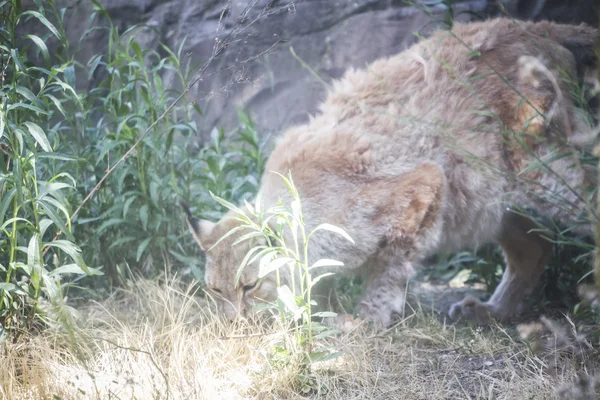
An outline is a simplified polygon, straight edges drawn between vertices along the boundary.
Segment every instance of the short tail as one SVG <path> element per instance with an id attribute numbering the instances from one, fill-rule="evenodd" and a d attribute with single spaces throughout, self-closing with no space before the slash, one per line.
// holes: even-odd
<path id="1" fill-rule="evenodd" d="M 527 29 L 538 36 L 548 37 L 559 43 L 573 54 L 578 69 L 595 68 L 598 62 L 598 56 L 597 52 L 599 48 L 600 30 L 585 24 L 575 25 L 560 24 L 546 21 L 541 22 L 528 24 Z"/>
<path id="2" fill-rule="evenodd" d="M 600 65 L 600 30 L 589 25 L 585 24 L 576 25 L 562 24 L 546 21 L 535 23 L 528 23 L 526 29 L 534 34 L 538 36 L 547 37 L 555 41 L 568 50 L 574 57 L 576 71 L 579 82 L 584 88 L 587 105 L 591 111 L 590 116 L 594 125 L 599 123 L 597 117 L 600 104 L 600 86 L 598 80 L 598 69 Z"/>

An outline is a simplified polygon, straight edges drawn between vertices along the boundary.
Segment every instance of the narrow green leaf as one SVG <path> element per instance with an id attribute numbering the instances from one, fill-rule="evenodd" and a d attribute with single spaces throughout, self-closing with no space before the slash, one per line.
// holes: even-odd
<path id="1" fill-rule="evenodd" d="M 60 249 L 67 253 L 71 258 L 86 274 L 91 275 L 91 272 L 84 261 L 80 254 L 80 249 L 71 242 L 64 240 L 57 240 L 55 241 L 44 243 L 44 247 L 55 247 Z"/>
<path id="2" fill-rule="evenodd" d="M 97 221 L 101 220 L 103 218 L 99 217 L 94 217 L 90 218 L 77 218 L 76 220 L 76 224 L 78 225 L 82 225 Z"/>
<path id="3" fill-rule="evenodd" d="M 0 282 L 0 290 L 3 290 L 9 292 L 14 291 L 17 287 L 17 286 L 11 283 Z"/>
<path id="4" fill-rule="evenodd" d="M 155 73 L 154 75 L 153 73 L 153 78 L 155 87 L 155 91 L 160 97 L 164 96 L 164 88 L 162 78 L 159 73 Z"/>
<path id="5" fill-rule="evenodd" d="M 0 139 L 4 136 L 5 126 L 5 118 L 3 110 L 0 107 Z"/>
<path id="6" fill-rule="evenodd" d="M 60 101 L 54 96 L 48 93 L 46 93 L 45 96 L 51 100 L 54 104 L 55 106 L 64 117 L 67 117 L 66 113 Z"/>
<path id="7" fill-rule="evenodd" d="M 68 156 L 58 153 L 53 152 L 51 153 L 46 153 L 38 154 L 37 157 L 40 158 L 57 160 L 64 161 L 76 161 L 77 159 L 73 157 Z"/>
<path id="8" fill-rule="evenodd" d="M 19 54 L 18 49 L 11 49 L 10 51 L 11 55 L 11 59 L 12 59 L 16 67 L 17 68 L 15 68 L 17 72 L 24 72 L 26 69 L 23 64 Z M 9 108 L 10 110 L 10 105 Z"/>
<path id="9" fill-rule="evenodd" d="M 13 265 L 13 269 L 19 269 L 21 270 L 28 275 L 31 275 L 32 271 L 33 270 L 29 268 L 27 264 L 20 262 L 15 262 Z M 26 253 L 26 250 L 25 251 Z"/>
<path id="10" fill-rule="evenodd" d="M 242 242 L 255 237 L 260 237 L 264 235 L 260 232 L 256 231 L 255 232 L 251 232 L 247 234 L 243 235 L 235 241 L 232 245 L 233 246 L 234 246 Z"/>
<path id="11" fill-rule="evenodd" d="M 278 269 L 287 264 L 295 262 L 295 260 L 291 258 L 287 257 L 281 257 L 274 260 L 269 260 L 268 256 L 266 256 L 261 259 L 259 266 L 259 272 L 258 277 L 261 278 Z M 262 261 L 265 260 L 265 262 Z"/>
<path id="12" fill-rule="evenodd" d="M 43 238 L 44 235 L 49 226 L 51 226 L 53 222 L 51 219 L 50 219 L 45 218 L 40 221 L 40 236 Z"/>
<path id="13" fill-rule="evenodd" d="M 52 177 L 49 181 L 49 182 L 53 182 L 59 179 L 60 178 L 66 178 L 70 180 L 72 184 L 73 189 L 74 188 L 77 186 L 77 182 L 73 176 L 69 173 L 65 172 L 60 172 Z"/>
<path id="14" fill-rule="evenodd" d="M 341 352 L 331 352 L 333 353 L 325 352 L 310 352 L 309 357 L 310 363 L 321 362 L 327 361 L 338 357 L 343 353 Z"/>
<path id="15" fill-rule="evenodd" d="M 103 55 L 99 54 L 90 59 L 90 60 L 87 65 L 88 65 L 89 69 L 88 76 L 88 80 L 91 80 L 93 76 L 95 71 L 100 64 L 102 60 L 102 56 Z"/>
<path id="16" fill-rule="evenodd" d="M 517 175 L 520 176 L 527 173 L 540 168 L 545 169 L 551 164 L 556 161 L 572 156 L 572 152 L 553 152 L 545 155 L 544 159 L 540 159 L 539 161 L 532 162 L 520 171 L 519 171 Z"/>
<path id="17" fill-rule="evenodd" d="M 147 238 L 138 245 L 136 257 L 136 261 L 139 262 L 145 250 L 151 241 L 152 238 L 150 237 L 148 238 Z"/>
<path id="18" fill-rule="evenodd" d="M 99 235 L 103 233 L 110 227 L 114 225 L 121 224 L 125 222 L 125 220 L 120 218 L 112 218 L 108 220 L 107 220 L 103 223 L 101 225 L 97 230 L 97 234 Z"/>
<path id="19" fill-rule="evenodd" d="M 16 88 L 16 92 L 32 103 L 36 103 L 39 101 L 38 100 L 33 92 L 29 89 L 25 87 L 18 85 Z"/>
<path id="20" fill-rule="evenodd" d="M 301 223 L 302 219 L 301 206 L 300 202 L 298 200 L 294 200 L 291 202 L 292 214 L 295 220 L 299 223 Z"/>
<path id="21" fill-rule="evenodd" d="M 75 69 L 73 64 L 71 64 L 65 68 L 63 72 L 66 83 L 70 86 L 71 90 L 72 89 L 76 87 L 76 78 Z"/>
<path id="22" fill-rule="evenodd" d="M 315 262 L 311 267 L 310 265 L 309 270 L 320 267 L 337 266 L 343 266 L 344 264 L 345 263 L 336 260 L 328 259 L 322 259 Z"/>
<path id="23" fill-rule="evenodd" d="M 243 229 L 247 229 L 250 227 L 246 225 L 241 225 L 243 226 L 238 226 L 234 228 L 229 231 L 218 240 L 209 250 L 210 251 L 222 241 L 235 233 Z"/>
<path id="24" fill-rule="evenodd" d="M 169 152 L 171 149 L 173 142 L 173 138 L 175 130 L 176 129 L 170 129 L 167 135 L 165 148 L 164 151 L 163 155 L 166 156 Z M 0 138 L 1 136 L 1 131 L 0 133 Z"/>
<path id="25" fill-rule="evenodd" d="M 111 244 L 109 247 L 109 249 L 120 246 L 126 243 L 136 240 L 137 238 L 133 236 L 125 236 L 127 237 L 122 237 L 118 239 L 111 243 Z"/>
<path id="26" fill-rule="evenodd" d="M 40 191 L 37 197 L 37 201 L 42 199 L 48 195 L 53 193 L 62 189 L 68 188 L 70 189 L 74 187 L 70 184 L 65 183 L 61 182 L 51 182 L 43 185 Z"/>
<path id="27" fill-rule="evenodd" d="M 29 34 L 31 35 L 28 35 L 24 36 L 24 38 L 32 40 L 40 50 L 42 53 L 46 65 L 50 65 L 50 58 L 48 49 L 45 43 L 42 39 L 35 35 Z"/>
<path id="28" fill-rule="evenodd" d="M 131 205 L 139 195 L 135 194 L 134 195 L 130 197 L 126 200 L 124 205 L 123 208 L 123 218 L 126 218 L 128 213 L 128 211 Z"/>
<path id="29" fill-rule="evenodd" d="M 34 233 L 29 242 L 27 249 L 27 265 L 30 270 L 33 271 L 41 269 L 40 262 L 38 243 L 38 237 L 37 233 Z M 39 285 L 39 281 L 37 282 L 33 282 L 35 286 Z"/>
<path id="30" fill-rule="evenodd" d="M 294 319 L 298 319 L 303 311 L 298 307 L 295 297 L 287 285 L 283 286 L 277 288 L 278 298 L 282 301 L 286 308 L 294 315 Z"/>
<path id="31" fill-rule="evenodd" d="M 317 284 L 320 280 L 328 276 L 334 275 L 334 273 L 330 272 L 319 275 L 311 280 L 311 286 L 313 286 Z"/>
<path id="32" fill-rule="evenodd" d="M 31 15 L 37 19 L 43 24 L 62 42 L 64 41 L 62 36 L 59 32 L 49 20 L 42 14 L 36 11 L 30 10 L 31 11 L 26 11 L 21 15 Z"/>
<path id="33" fill-rule="evenodd" d="M 28 121 L 24 123 L 27 127 L 29 131 L 36 141 L 44 151 L 48 152 L 52 152 L 51 146 L 44 132 L 41 127 L 36 124 Z"/>
<path id="34" fill-rule="evenodd" d="M 139 216 L 142 223 L 143 231 L 147 231 L 148 224 L 148 220 L 149 208 L 147 204 L 145 204 L 140 207 L 139 212 Z"/>
<path id="35" fill-rule="evenodd" d="M 38 107 L 33 106 L 25 103 L 19 102 L 20 103 L 16 103 L 8 105 L 7 110 L 10 111 L 15 109 L 22 108 L 44 115 L 50 115 L 50 113 Z"/>
<path id="36" fill-rule="evenodd" d="M 325 223 L 323 223 L 316 227 L 311 233 L 311 234 L 317 231 L 321 230 L 325 230 L 333 232 L 338 234 L 342 236 L 352 243 L 354 244 L 354 242 L 352 238 L 342 229 L 333 225 Z"/>
<path id="37" fill-rule="evenodd" d="M 262 247 L 261 246 L 257 246 L 248 251 L 244 257 L 237 270 L 234 284 L 235 284 L 236 287 L 239 283 L 239 280 L 241 276 L 241 273 L 248 263 L 248 261 L 256 251 L 261 249 Z"/>
<path id="38" fill-rule="evenodd" d="M 58 287 L 59 283 L 57 282 L 51 277 L 48 274 L 43 268 L 41 271 L 41 280 L 43 283 L 43 290 L 47 297 L 51 303 L 56 303 L 58 299 L 60 291 Z"/>
<path id="39" fill-rule="evenodd" d="M 11 204 L 12 200 L 16 193 L 16 188 L 14 188 L 10 190 L 9 189 L 8 193 L 4 194 L 1 200 L 0 201 L 0 226 L 2 226 L 4 220 L 7 215 L 8 208 Z"/>
<path id="40" fill-rule="evenodd" d="M 74 264 L 67 264 L 57 268 L 51 271 L 48 275 L 52 277 L 54 276 L 66 274 L 77 274 L 79 275 L 86 274 L 78 265 L 73 263 Z M 93 268 L 88 268 L 90 275 L 103 275 L 103 272 L 97 269 Z"/>
<path id="41" fill-rule="evenodd" d="M 237 213 L 237 214 L 246 215 L 244 212 L 233 204 L 215 195 L 210 191 L 209 192 L 209 193 L 213 199 L 214 199 L 219 203 L 229 209 Z"/>
<path id="42" fill-rule="evenodd" d="M 154 205 L 158 207 L 160 206 L 160 198 L 159 191 L 160 185 L 157 181 L 152 181 L 149 186 L 150 192 L 150 197 Z"/>
<path id="43" fill-rule="evenodd" d="M 80 104 L 81 100 L 79 96 L 76 92 L 73 87 L 68 84 L 57 78 L 48 86 L 51 87 L 59 86 L 66 92 L 70 92 L 72 96 L 72 98 L 76 100 Z"/>
<path id="44" fill-rule="evenodd" d="M 19 154 L 22 154 L 24 150 L 24 140 L 25 132 L 18 128 L 14 130 L 14 133 L 16 137 L 18 142 Z M 16 163 L 14 171 L 15 174 L 17 185 L 20 189 L 21 182 L 20 167 L 20 163 Z"/>
<path id="45" fill-rule="evenodd" d="M 293 182 L 291 175 L 291 173 L 289 173 L 288 177 L 286 177 L 280 173 L 279 173 L 275 171 L 269 171 L 271 172 L 281 177 L 281 178 L 284 182 L 288 188 L 294 199 L 298 199 L 299 197 L 297 190 Z"/>
<path id="46" fill-rule="evenodd" d="M 188 256 L 178 253 L 172 250 L 169 250 L 169 253 L 174 256 L 177 260 L 184 264 L 190 265 L 198 263 L 198 259 L 196 257 Z"/>
<path id="47" fill-rule="evenodd" d="M 50 218 L 67 237 L 70 241 L 76 241 L 71 232 L 69 216 L 64 208 L 61 210 L 65 215 L 67 219 L 67 227 L 61 220 L 54 212 L 49 206 L 46 202 L 53 204 L 51 205 L 59 204 L 62 208 L 61 204 L 50 198 L 45 199 L 37 202 L 43 210 L 46 215 Z"/>
<path id="48" fill-rule="evenodd" d="M 16 218 L 11 218 L 5 221 L 3 225 L 1 227 L 0 225 L 0 230 L 2 230 L 14 222 L 18 222 L 20 221 L 24 222 L 28 224 L 32 227 L 34 227 L 34 225 L 29 221 L 23 218 L 19 217 L 14 217 Z"/>

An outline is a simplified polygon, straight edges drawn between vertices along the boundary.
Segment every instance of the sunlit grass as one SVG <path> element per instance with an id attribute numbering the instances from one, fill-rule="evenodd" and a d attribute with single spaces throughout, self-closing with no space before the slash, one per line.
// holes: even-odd
<path id="1" fill-rule="evenodd" d="M 24 337 L 17 343 L 3 343 L 0 355 L 0 398 L 7 399 L 243 399 L 297 398 L 302 397 L 344 399 L 399 398 L 403 399 L 492 398 L 554 398 L 558 387 L 573 385 L 582 361 L 562 356 L 560 368 L 549 368 L 548 359 L 533 355 L 526 345 L 498 327 L 482 330 L 446 325 L 434 314 L 419 311 L 395 328 L 386 332 L 377 332 L 361 327 L 332 339 L 343 353 L 341 357 L 315 365 L 312 388 L 301 387 L 296 378 L 301 369 L 299 363 L 288 359 L 284 363 L 271 360 L 274 346 L 285 332 L 277 327 L 240 322 L 233 324 L 221 322 L 202 297 L 197 295 L 197 287 L 174 280 L 161 283 L 140 279 L 102 303 L 92 303 L 83 308 L 79 327 L 73 336 L 49 331 L 30 337 Z"/>

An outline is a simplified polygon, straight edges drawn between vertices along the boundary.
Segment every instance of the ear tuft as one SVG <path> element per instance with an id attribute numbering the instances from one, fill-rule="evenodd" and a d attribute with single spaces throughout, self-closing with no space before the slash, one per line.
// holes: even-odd
<path id="1" fill-rule="evenodd" d="M 200 220 L 194 217 L 192 213 L 188 204 L 183 201 L 179 201 L 182 207 L 186 214 L 186 222 L 191 233 L 198 244 L 203 251 L 204 251 L 211 246 L 208 246 L 207 236 L 210 235 L 216 224 L 210 221 L 204 220 Z"/>
<path id="2" fill-rule="evenodd" d="M 193 220 L 194 218 L 191 211 L 188 203 L 182 200 L 180 200 L 180 204 L 186 214 L 188 220 Z"/>

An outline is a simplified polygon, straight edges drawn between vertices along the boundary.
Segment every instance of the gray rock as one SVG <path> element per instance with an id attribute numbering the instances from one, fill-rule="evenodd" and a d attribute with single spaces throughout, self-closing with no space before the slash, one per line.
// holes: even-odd
<path id="1" fill-rule="evenodd" d="M 425 1 L 434 13 L 434 18 L 400 0 L 300 0 L 295 2 L 278 0 L 232 0 L 230 9 L 223 14 L 224 0 L 102 0 L 116 26 L 122 31 L 136 24 L 149 25 L 134 32 L 141 45 L 158 50 L 160 41 L 175 49 L 184 41 L 183 53 L 193 64 L 206 62 L 212 54 L 216 37 L 222 39 L 237 32 L 236 38 L 212 64 L 200 82 L 192 90 L 193 96 L 206 113 L 198 122 L 203 137 L 207 137 L 214 126 L 222 126 L 229 130 L 237 125 L 236 107 L 245 108 L 252 114 L 262 132 L 276 134 L 290 125 L 304 122 L 325 96 L 326 86 L 290 54 L 290 47 L 325 83 L 340 77 L 348 67 L 360 67 L 373 60 L 399 52 L 416 41 L 415 31 L 426 34 L 439 25 L 432 20 L 444 18 L 445 9 L 435 0 Z M 502 7 L 512 16 L 525 19 L 550 19 L 562 22 L 584 22 L 597 24 L 600 4 L 597 0 L 571 0 L 567 2 L 551 0 L 454 0 L 454 17 L 461 21 L 503 14 Z M 82 38 L 89 25 L 88 17 L 92 9 L 91 1 L 55 0 L 59 7 L 69 6 L 65 28 L 72 43 L 81 40 L 78 60 L 85 65 L 93 55 L 106 51 L 106 32 L 97 30 Z M 78 87 L 83 88 L 91 86 L 93 82 L 79 82 Z M 100 72 L 92 79 L 101 79 Z M 248 4 L 255 5 L 248 11 Z"/>

